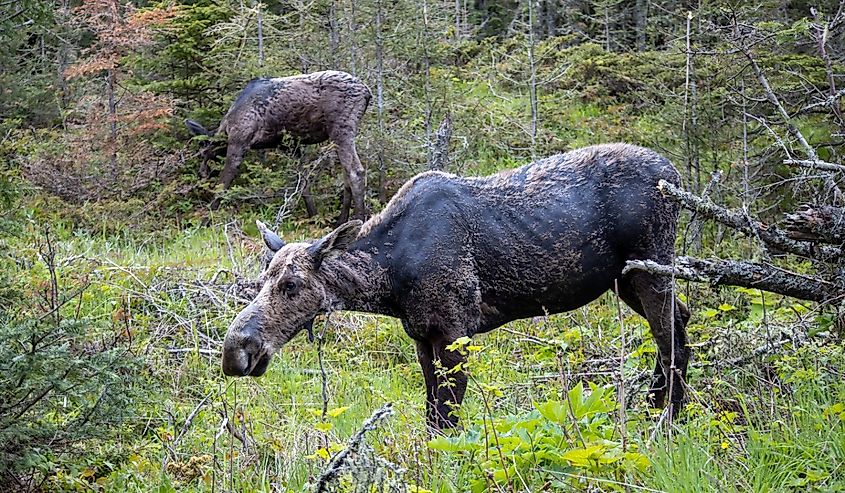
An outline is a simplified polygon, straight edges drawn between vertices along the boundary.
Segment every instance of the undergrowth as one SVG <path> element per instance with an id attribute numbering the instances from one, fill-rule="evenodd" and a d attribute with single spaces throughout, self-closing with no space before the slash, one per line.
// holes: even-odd
<path id="1" fill-rule="evenodd" d="M 4 352 L 25 348 L 43 330 L 60 341 L 43 354 L 4 357 L 3 393 L 18 387 L 19 397 L 38 394 L 68 370 L 80 380 L 63 380 L 31 409 L 39 414 L 4 413 L 4 472 L 52 491 L 299 491 L 313 480 L 373 411 L 390 401 L 396 414 L 367 436 L 375 454 L 402 468 L 407 491 L 616 491 L 648 489 L 662 491 L 841 491 L 845 448 L 845 390 L 840 369 L 845 359 L 830 314 L 791 300 L 746 289 L 678 286 L 695 313 L 689 328 L 695 353 L 689 379 L 691 401 L 678 421 L 646 408 L 644 392 L 656 352 L 645 321 L 622 305 L 621 319 L 612 294 L 571 313 L 516 322 L 486 335 L 455 343 L 469 355 L 470 383 L 460 430 L 433 436 L 424 427 L 423 385 L 413 345 L 396 320 L 357 313 L 335 313 L 328 324 L 317 322 L 327 392 L 324 401 L 317 345 L 299 335 L 280 353 L 262 379 L 225 379 L 219 368 L 219 346 L 228 324 L 250 294 L 234 281 L 255 277 L 260 248 L 249 216 L 152 236 L 97 234 L 60 222 L 50 230 L 59 297 L 58 327 L 47 297 L 42 307 L 31 302 L 52 285 L 49 263 L 45 261 L 45 233 L 36 220 L 23 220 L 17 233 L 6 240 L 12 248 L 6 269 L 17 293 L 3 326 Z M 288 239 L 317 236 L 317 230 L 286 223 Z M 20 371 L 35 364 L 43 373 L 27 373 L 35 387 L 15 386 Z M 93 434 L 78 426 L 88 414 L 98 428 Z M 77 441 L 62 438 L 71 431 L 85 437 Z"/>

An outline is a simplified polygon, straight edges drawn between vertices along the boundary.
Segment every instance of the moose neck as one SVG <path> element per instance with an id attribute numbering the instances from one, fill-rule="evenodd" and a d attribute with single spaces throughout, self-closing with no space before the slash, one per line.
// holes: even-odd
<path id="1" fill-rule="evenodd" d="M 358 311 L 386 315 L 394 315 L 389 302 L 390 287 L 385 268 L 378 264 L 371 253 L 354 248 L 342 254 L 323 260 L 323 264 L 320 269 L 332 303 L 338 308 L 345 310 Z"/>

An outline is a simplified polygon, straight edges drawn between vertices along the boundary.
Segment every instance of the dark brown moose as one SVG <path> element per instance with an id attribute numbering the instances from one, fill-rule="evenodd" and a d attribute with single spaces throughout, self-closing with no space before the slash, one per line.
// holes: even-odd
<path id="1" fill-rule="evenodd" d="M 464 361 L 462 355 L 447 348 L 456 339 L 492 330 L 512 320 L 571 310 L 587 304 L 618 284 L 620 298 L 648 321 L 659 350 L 649 397 L 651 405 L 663 407 L 670 387 L 672 404 L 679 407 L 684 397 L 684 382 L 689 356 L 685 327 L 690 315 L 685 305 L 674 297 L 670 279 L 639 271 L 621 275 L 627 260 L 650 259 L 666 265 L 672 261 L 679 206 L 663 197 L 656 187 L 660 179 L 679 185 L 679 174 L 668 160 L 648 149 L 625 144 L 609 144 L 582 148 L 487 177 L 465 178 L 431 170 L 407 181 L 382 212 L 364 224 L 351 220 L 317 241 L 285 244 L 276 234 L 262 227 L 266 245 L 275 253 L 261 279 L 264 284 L 256 298 L 233 321 L 224 340 L 222 367 L 227 376 L 260 376 L 265 372 L 272 355 L 321 313 L 337 310 L 352 310 L 398 317 L 415 343 L 426 386 L 428 424 L 437 428 L 454 426 L 458 419 L 452 408 L 462 402 L 468 377 L 462 372 L 452 372 L 453 385 L 444 385 L 436 361 L 449 370 Z"/>
<path id="2" fill-rule="evenodd" d="M 226 162 L 220 178 L 226 190 L 237 175 L 245 152 L 249 149 L 266 149 L 289 145 L 294 146 L 316 144 L 329 140 L 335 144 L 345 175 L 344 201 L 341 212 L 341 222 L 348 220 L 350 203 L 354 203 L 354 217 L 362 220 L 365 216 L 365 171 L 358 157 L 355 144 L 360 122 L 369 104 L 371 92 L 363 82 L 348 73 L 337 71 L 325 71 L 302 75 L 280 78 L 258 78 L 250 81 L 236 99 L 214 132 L 207 130 L 197 122 L 186 119 L 186 125 L 193 134 L 226 136 Z M 210 173 L 208 161 L 221 154 L 222 148 L 209 142 L 203 151 L 200 175 L 206 179 Z"/>

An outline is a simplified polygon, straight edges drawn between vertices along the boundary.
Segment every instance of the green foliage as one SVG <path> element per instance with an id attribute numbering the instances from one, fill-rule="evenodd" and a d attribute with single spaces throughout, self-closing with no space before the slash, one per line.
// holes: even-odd
<path id="1" fill-rule="evenodd" d="M 15 279 L 14 286 L 7 277 L 0 278 L 0 293 L 3 297 L 0 316 L 0 408 L 0 483 L 10 485 L 14 482 L 37 482 L 50 477 L 69 460 L 72 468 L 81 467 L 74 456 L 65 455 L 76 447 L 92 447 L 96 440 L 112 439 L 123 430 L 123 421 L 133 416 L 137 362 L 126 341 L 114 334 L 114 328 L 105 327 L 93 317 L 78 315 L 82 293 L 87 287 L 87 281 L 76 277 L 89 275 L 78 272 L 57 271 L 53 237 L 46 236 L 36 249 L 26 249 L 16 242 L 3 242 L 15 251 L 0 259 Z M 108 461 L 117 451 L 108 446 L 100 451 Z M 98 468 L 109 469 L 115 465 L 104 461 Z M 57 475 L 52 480 L 63 482 Z M 22 265 L 30 267 L 27 274 Z"/>
<path id="2" fill-rule="evenodd" d="M 0 15 L 0 247 L 0 490 L 39 486 L 48 491 L 298 491 L 311 481 L 377 406 L 393 401 L 398 415 L 372 436 L 377 454 L 405 468 L 409 491 L 709 491 L 843 491 L 843 352 L 837 312 L 750 289 L 679 286 L 694 314 L 689 329 L 695 357 L 690 369 L 691 400 L 682 419 L 670 425 L 645 407 L 642 383 L 657 355 L 646 322 L 623 307 L 626 346 L 623 350 L 615 300 L 608 296 L 568 315 L 511 323 L 508 329 L 456 342 L 472 378 L 461 418 L 465 430 L 431 438 L 423 427 L 423 385 L 412 343 L 397 320 L 338 313 L 323 346 L 329 403 L 324 417 L 316 349 L 299 336 L 277 355 L 263 379 L 226 381 L 219 372 L 219 342 L 240 306 L 234 276 L 255 276 L 255 219 L 272 219 L 284 203 L 286 240 L 315 237 L 334 221 L 344 180 L 329 145 L 313 147 L 304 162 L 321 215 L 310 220 L 286 195 L 297 182 L 300 162 L 281 151 L 248 154 L 237 182 L 224 194 L 218 182 L 197 182 L 197 142 L 188 144 L 183 119 L 190 116 L 213 128 L 247 79 L 334 68 L 356 73 L 375 93 L 356 144 L 369 176 L 370 203 L 376 211 L 409 176 L 426 169 L 431 135 L 447 112 L 454 122 L 449 171 L 465 175 L 487 174 L 582 145 L 623 140 L 656 148 L 675 162 L 689 188 L 704 187 L 715 170 L 723 175 L 707 192 L 717 201 L 778 219 L 785 208 L 818 197 L 816 186 L 796 186 L 781 145 L 772 134 L 789 135 L 729 35 L 734 19 L 762 35 L 751 51 L 801 131 L 823 160 L 842 162 L 840 124 L 826 112 L 806 107 L 828 93 L 827 64 L 817 51 L 816 26 L 837 10 L 838 1 L 821 2 L 819 19 L 810 19 L 808 2 L 707 3 L 693 10 L 689 81 L 685 37 L 687 4 L 663 2 L 648 11 L 644 50 L 636 50 L 635 2 L 603 1 L 536 4 L 534 35 L 528 36 L 527 3 L 505 0 L 449 4 L 435 2 L 183 0 L 175 2 L 131 2 L 140 9 L 172 6 L 177 15 L 155 28 L 152 46 L 131 46 L 121 54 L 112 118 L 100 68 L 83 80 L 69 81 L 62 75 L 93 41 L 64 2 L 30 1 L 19 16 Z M 677 250 L 740 258 L 771 258 L 752 240 L 728 237 L 721 228 L 689 224 L 683 220 Z M 834 75 L 843 73 L 841 28 L 826 38 Z M 51 277 L 42 224 L 51 225 L 57 277 Z M 744 194 L 744 155 L 759 196 Z M 531 70 L 537 95 L 536 135 L 532 135 Z M 813 274 L 812 264 L 785 260 L 795 272 Z M 263 16 L 263 60 L 258 53 L 257 15 Z M 227 424 L 254 440 L 246 450 Z M 218 212 L 205 207 L 216 193 L 224 199 Z M 626 409 L 619 407 L 621 382 L 626 383 Z M 383 107 L 375 97 L 381 79 Z M 453 7 L 469 11 L 456 20 Z M 792 155 L 802 151 L 786 138 Z"/>
<path id="3" fill-rule="evenodd" d="M 534 402 L 535 412 L 506 418 L 486 417 L 481 424 L 474 424 L 466 431 L 455 437 L 438 437 L 428 442 L 429 448 L 445 453 L 464 455 L 472 466 L 465 480 L 472 491 L 488 491 L 491 487 L 491 481 L 500 487 L 517 482 L 517 478 L 524 482 L 541 484 L 552 477 L 561 486 L 577 487 L 579 480 L 570 481 L 567 476 L 578 478 L 586 476 L 604 477 L 648 468 L 649 460 L 631 448 L 625 450 L 620 442 L 613 440 L 614 423 L 611 414 L 616 408 L 613 392 L 591 383 L 589 395 L 584 395 L 583 383 L 579 382 L 568 392 L 566 401 Z"/>

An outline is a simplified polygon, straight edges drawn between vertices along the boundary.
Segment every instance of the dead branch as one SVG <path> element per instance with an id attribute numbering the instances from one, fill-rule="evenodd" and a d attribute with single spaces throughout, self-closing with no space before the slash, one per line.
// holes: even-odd
<path id="1" fill-rule="evenodd" d="M 790 116 L 770 85 L 765 75 L 748 47 L 740 42 L 740 49 L 749 61 L 752 69 L 765 94 L 766 98 L 775 108 L 780 115 L 790 135 L 798 141 L 803 149 L 809 161 L 815 163 L 820 161 L 815 150 L 808 142 Z M 845 198 L 832 176 L 826 174 L 823 178 L 825 184 L 838 202 L 842 202 Z"/>
<path id="2" fill-rule="evenodd" d="M 719 259 L 701 259 L 690 257 L 678 257 L 675 266 L 665 265 L 649 260 L 640 260 L 628 261 L 623 271 L 623 275 L 633 271 L 642 271 L 664 276 L 670 276 L 696 282 L 707 282 L 714 286 L 729 285 L 759 289 L 795 298 L 823 303 L 828 303 L 840 300 L 845 294 L 840 287 L 830 282 L 817 278 L 792 272 L 772 265 Z"/>
<path id="3" fill-rule="evenodd" d="M 375 430 L 378 426 L 380 422 L 393 414 L 392 403 L 387 403 L 375 412 L 363 423 L 362 428 L 353 435 L 349 440 L 345 449 L 333 457 L 325 469 L 320 475 L 315 486 L 315 492 L 322 493 L 329 491 L 329 486 L 332 481 L 341 474 L 347 466 L 347 461 L 353 456 L 359 453 L 365 445 L 364 440 L 366 433 Z"/>
<path id="4" fill-rule="evenodd" d="M 254 448 L 255 444 L 253 440 L 247 435 L 243 433 L 233 424 L 233 420 L 228 418 L 228 409 L 224 409 L 219 411 L 224 422 L 226 428 L 231 435 L 236 439 L 241 442 L 245 451 L 248 451 Z"/>
<path id="5" fill-rule="evenodd" d="M 785 214 L 784 223 L 788 234 L 792 239 L 811 241 L 816 241 L 840 245 L 845 243 L 845 209 L 831 206 L 806 204 L 801 206 L 795 212 Z"/>
<path id="6" fill-rule="evenodd" d="M 449 161 L 448 151 L 452 133 L 451 115 L 447 114 L 442 121 L 436 134 L 432 148 L 431 159 L 429 166 L 429 170 L 441 170 L 445 169 Z"/>
<path id="7" fill-rule="evenodd" d="M 777 350 L 789 343 L 795 342 L 790 339 L 782 339 L 777 341 L 768 343 L 756 348 L 748 354 L 725 360 L 720 360 L 709 362 L 702 362 L 695 365 L 700 367 L 733 368 L 743 366 L 753 361 L 762 356 L 768 355 L 773 353 Z"/>
<path id="8" fill-rule="evenodd" d="M 813 160 L 787 159 L 783 161 L 784 164 L 801 166 L 802 167 L 827 171 L 839 172 L 841 173 L 845 172 L 845 165 L 818 160 L 819 159 Z"/>
<path id="9" fill-rule="evenodd" d="M 684 207 L 735 229 L 749 236 L 758 238 L 768 245 L 783 251 L 808 258 L 820 259 L 826 261 L 838 261 L 842 256 L 842 250 L 836 247 L 815 245 L 809 242 L 797 241 L 789 237 L 786 233 L 775 226 L 766 224 L 756 219 L 750 217 L 741 211 L 728 209 L 717 205 L 708 199 L 699 197 L 691 193 L 687 192 L 662 179 L 658 184 L 658 189 L 665 195 L 680 203 Z"/>

